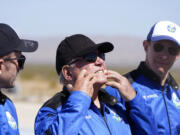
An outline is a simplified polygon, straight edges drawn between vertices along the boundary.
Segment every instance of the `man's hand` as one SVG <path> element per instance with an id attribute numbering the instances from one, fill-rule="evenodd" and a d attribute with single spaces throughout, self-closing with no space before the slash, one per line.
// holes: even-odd
<path id="1" fill-rule="evenodd" d="M 116 72 L 111 70 L 107 70 L 106 75 L 107 75 L 107 79 L 111 79 L 113 81 L 109 81 L 105 84 L 111 86 L 118 89 L 121 95 L 125 100 L 125 101 L 129 101 L 133 99 L 136 95 L 136 93 L 134 89 L 132 87 L 128 80 L 123 76 Z"/>
<path id="2" fill-rule="evenodd" d="M 72 91 L 81 91 L 87 94 L 91 97 L 93 96 L 94 90 L 93 85 L 97 80 L 97 79 L 94 74 L 88 74 L 86 70 L 84 68 L 80 73 L 78 77 L 77 78 L 76 82 L 75 83 L 73 88 L 72 86 Z"/>

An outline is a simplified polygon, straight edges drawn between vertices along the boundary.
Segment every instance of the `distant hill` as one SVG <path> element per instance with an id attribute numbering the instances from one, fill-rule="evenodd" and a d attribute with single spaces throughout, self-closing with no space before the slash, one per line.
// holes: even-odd
<path id="1" fill-rule="evenodd" d="M 96 36 L 88 36 L 91 38 L 97 43 L 108 41 L 114 44 L 115 48 L 114 49 L 111 53 L 107 54 L 106 58 L 106 62 L 108 66 L 119 67 L 136 67 L 139 63 L 139 61 L 144 60 L 145 56 L 144 50 L 142 45 L 143 39 L 143 38 L 127 36 L 102 36 L 98 35 Z M 35 38 L 33 39 L 38 40 L 39 44 L 39 47 L 37 51 L 33 54 L 26 54 L 28 63 L 48 64 L 55 64 L 55 60 L 56 50 L 58 45 L 65 37 L 66 36 L 62 36 L 58 37 L 47 37 Z M 174 68 L 179 68 L 180 66 L 180 60 L 178 60 L 174 66 Z"/>

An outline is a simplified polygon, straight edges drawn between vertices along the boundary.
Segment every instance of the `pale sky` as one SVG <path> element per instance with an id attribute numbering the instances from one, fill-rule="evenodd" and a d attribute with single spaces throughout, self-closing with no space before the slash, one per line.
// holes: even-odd
<path id="1" fill-rule="evenodd" d="M 97 35 L 108 37 L 106 39 L 109 37 L 118 36 L 129 36 L 135 38 L 141 39 L 145 39 L 152 25 L 158 21 L 163 20 L 167 20 L 172 21 L 180 25 L 180 0 L 0 0 L 0 22 L 8 24 L 13 27 L 21 38 L 32 38 L 36 40 L 44 38 L 48 40 L 58 37 L 57 39 L 50 41 L 50 45 L 46 46 L 41 42 L 40 42 L 38 51 L 32 55 L 33 54 L 27 54 L 28 58 L 27 61 L 31 60 L 33 62 L 42 62 L 42 61 L 54 63 L 55 59 L 55 54 L 58 43 L 63 39 L 61 38 L 72 34 L 81 33 L 93 37 Z M 109 62 L 115 63 L 115 64 L 119 63 L 122 65 L 128 63 L 136 65 L 140 59 L 144 59 L 144 51 L 142 45 L 142 41 L 139 40 L 137 44 L 133 42 L 129 45 L 121 43 L 117 40 L 113 43 L 115 43 L 115 50 L 111 53 L 111 57 L 109 57 Z M 180 60 L 176 63 L 180 66 Z"/>
<path id="2" fill-rule="evenodd" d="M 28 36 L 49 36 L 64 35 L 76 33 L 85 33 L 93 35 L 95 34 L 106 35 L 128 35 L 140 37 L 145 37 L 151 26 L 156 22 L 160 20 L 169 20 L 174 22 L 180 25 L 180 7 L 180 0 L 0 0 L 0 22 L 8 23 L 10 25 L 19 33 Z"/>

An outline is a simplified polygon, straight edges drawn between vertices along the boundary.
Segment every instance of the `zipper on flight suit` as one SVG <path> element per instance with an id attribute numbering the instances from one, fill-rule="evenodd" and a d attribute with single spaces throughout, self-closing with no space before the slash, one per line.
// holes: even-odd
<path id="1" fill-rule="evenodd" d="M 165 108 L 168 120 L 169 130 L 170 134 L 168 135 L 172 135 L 171 130 L 171 126 L 170 121 L 169 114 L 166 101 L 165 96 L 164 94 L 166 94 L 163 92 L 167 91 L 165 87 L 166 86 L 162 86 L 162 92 L 164 93 L 162 93 L 165 106 Z"/>
<path id="2" fill-rule="evenodd" d="M 102 116 L 104 121 L 105 121 L 105 123 L 107 127 L 110 134 L 111 135 L 112 135 L 112 134 L 109 127 L 107 122 L 104 116 Z"/>
<path id="3" fill-rule="evenodd" d="M 111 131 L 106 120 L 105 115 L 104 117 L 104 113 L 105 109 L 104 111 L 104 106 L 102 105 L 99 111 L 100 111 L 100 113 L 105 123 L 108 130 L 110 134 L 111 135 L 112 135 Z"/>

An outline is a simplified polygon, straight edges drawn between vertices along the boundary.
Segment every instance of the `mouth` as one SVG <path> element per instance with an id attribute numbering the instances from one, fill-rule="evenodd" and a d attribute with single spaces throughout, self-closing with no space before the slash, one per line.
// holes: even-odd
<path id="1" fill-rule="evenodd" d="M 169 63 L 162 61 L 156 61 L 157 64 L 164 65 L 164 66 L 169 65 Z"/>
<path id="2" fill-rule="evenodd" d="M 98 70 L 94 73 L 104 73 L 104 70 Z"/>

